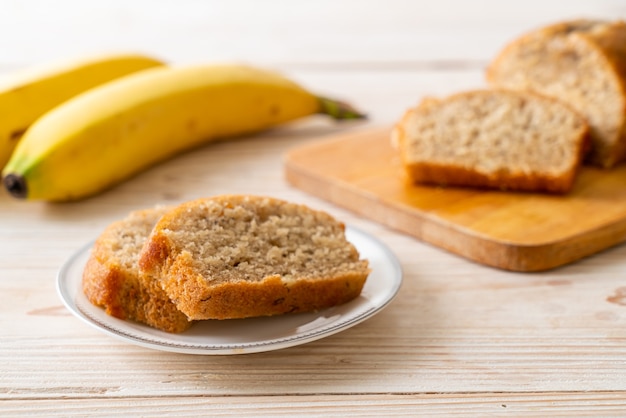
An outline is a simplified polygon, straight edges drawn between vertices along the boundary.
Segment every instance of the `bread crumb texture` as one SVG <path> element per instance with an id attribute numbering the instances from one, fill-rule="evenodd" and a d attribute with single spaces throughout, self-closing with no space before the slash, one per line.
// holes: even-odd
<path id="1" fill-rule="evenodd" d="M 140 273 L 138 266 L 139 253 L 157 220 L 166 212 L 165 207 L 132 212 L 124 219 L 113 223 L 105 229 L 96 241 L 90 257 L 83 273 L 83 291 L 90 302 L 105 309 L 108 314 L 121 319 L 134 320 L 168 332 L 181 332 L 189 328 L 192 324 L 185 315 L 176 308 L 158 282 L 147 276 Z"/>
<path id="2" fill-rule="evenodd" d="M 589 122 L 592 147 L 587 160 L 593 164 L 606 167 L 611 167 L 626 158 L 626 24 L 622 21 L 576 20 L 551 25 L 534 30 L 514 40 L 493 60 L 487 71 L 487 79 L 492 86 L 511 89 L 531 91 L 559 99 L 571 106 L 582 114 Z"/>
<path id="3" fill-rule="evenodd" d="M 316 310 L 346 302 L 359 296 L 369 271 L 368 262 L 360 259 L 356 248 L 345 239 L 344 225 L 325 213 L 304 206 L 266 197 L 230 195 L 196 200 L 185 203 L 165 214 L 155 227 L 141 255 L 141 269 L 159 279 L 164 289 L 180 310 L 193 319 L 214 319 L 237 318 Z"/>
<path id="4" fill-rule="evenodd" d="M 517 190 L 564 192 L 570 189 L 585 149 L 585 141 L 588 128 L 584 118 L 566 105 L 560 102 L 531 93 L 502 90 L 477 90 L 461 93 L 442 99 L 427 98 L 415 108 L 408 111 L 396 127 L 394 134 L 398 141 L 403 162 L 411 179 L 416 182 L 457 185 L 490 187 Z"/>

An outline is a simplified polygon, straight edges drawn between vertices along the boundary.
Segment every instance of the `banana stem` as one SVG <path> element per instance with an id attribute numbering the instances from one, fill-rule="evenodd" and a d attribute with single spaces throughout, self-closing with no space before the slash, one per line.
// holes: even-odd
<path id="1" fill-rule="evenodd" d="M 337 120 L 341 120 L 364 119 L 368 117 L 365 114 L 357 110 L 350 104 L 332 99 L 321 97 L 319 97 L 320 107 L 319 113 L 328 115 Z"/>

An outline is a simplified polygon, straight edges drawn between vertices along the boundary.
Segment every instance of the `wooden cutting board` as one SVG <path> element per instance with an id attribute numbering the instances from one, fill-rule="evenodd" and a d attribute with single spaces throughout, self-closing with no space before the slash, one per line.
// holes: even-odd
<path id="1" fill-rule="evenodd" d="M 355 212 L 360 215 L 482 264 L 514 271 L 540 271 L 563 265 L 593 254 L 626 240 L 626 164 L 609 171 L 586 167 L 578 175 L 573 191 L 564 196 L 413 185 L 405 178 L 398 156 L 389 141 L 390 127 L 358 132 L 318 141 L 292 150 L 285 156 L 286 179 L 296 187 Z"/>

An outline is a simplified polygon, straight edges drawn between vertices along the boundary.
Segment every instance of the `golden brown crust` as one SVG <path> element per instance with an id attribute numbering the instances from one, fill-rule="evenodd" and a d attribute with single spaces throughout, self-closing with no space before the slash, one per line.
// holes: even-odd
<path id="1" fill-rule="evenodd" d="M 122 287 L 125 281 L 118 268 L 108 268 L 103 264 L 98 261 L 96 257 L 92 254 L 87 263 L 83 273 L 83 291 L 88 300 L 93 304 L 104 308 L 107 314 L 122 319 L 128 319 L 125 307 L 120 303 L 118 296 L 122 290 Z"/>
<path id="2" fill-rule="evenodd" d="M 541 40 L 545 43 L 554 38 L 564 37 L 574 34 L 580 43 L 584 43 L 588 51 L 598 51 L 598 55 L 607 76 L 612 80 L 611 84 L 619 89 L 617 93 L 621 98 L 619 108 L 615 110 L 619 117 L 619 121 L 614 133 L 598 141 L 594 140 L 594 147 L 587 156 L 587 161 L 592 164 L 606 168 L 610 168 L 626 159 L 626 23 L 620 20 L 611 22 L 581 19 L 556 23 L 530 31 L 508 43 L 489 65 L 486 71 L 486 79 L 492 85 L 516 88 L 523 88 L 544 94 L 537 85 L 516 86 L 508 85 L 509 81 L 501 74 L 504 65 L 517 50 L 522 48 L 526 45 L 538 45 Z M 603 136 L 595 126 L 590 133 L 595 138 Z M 564 43 L 560 43 L 562 49 L 559 53 L 564 57 L 569 52 Z M 565 102 L 569 102 L 567 97 L 560 97 Z M 579 53 L 571 50 L 572 56 Z"/>
<path id="3" fill-rule="evenodd" d="M 195 269 L 191 254 L 176 248 L 162 230 L 168 228 L 170 220 L 185 216 L 189 205 L 193 206 L 196 202 L 188 202 L 166 213 L 157 224 L 143 249 L 139 263 L 141 270 L 160 278 L 162 286 L 180 311 L 184 312 L 188 317 L 195 320 L 208 319 L 229 319 L 276 315 L 289 313 L 315 311 L 347 302 L 357 297 L 361 292 L 370 271 L 348 272 L 332 277 L 301 279 L 297 278 L 285 280 L 278 275 L 268 276 L 259 281 L 247 281 L 243 279 L 212 284 Z M 230 200 L 235 196 L 218 196 L 213 198 L 231 208 L 234 203 Z M 338 222 L 342 231 L 346 226 Z M 331 219 L 330 215 L 324 215 Z"/>
<path id="4" fill-rule="evenodd" d="M 116 239 L 115 231 L 123 227 L 124 220 L 112 224 L 104 231 L 97 240 L 83 272 L 83 292 L 90 302 L 105 309 L 106 313 L 117 318 L 137 321 L 165 331 L 178 333 L 184 331 L 193 324 L 171 301 L 158 282 L 137 271 L 123 267 L 115 255 L 111 252 L 109 242 Z"/>
<path id="5" fill-rule="evenodd" d="M 367 275 L 349 274 L 331 278 L 304 280 L 285 282 L 278 276 L 265 277 L 261 282 L 231 282 L 208 287 L 202 284 L 204 279 L 195 275 L 189 268 L 181 267 L 163 282 L 166 290 L 169 294 L 178 293 L 177 304 L 178 308 L 192 318 L 201 319 L 232 319 L 315 311 L 345 303 L 357 297 L 361 292 Z"/>
<path id="6" fill-rule="evenodd" d="M 410 179 L 416 183 L 433 184 L 444 186 L 465 186 L 505 190 L 526 191 L 545 191 L 555 193 L 567 193 L 571 188 L 575 179 L 576 167 L 566 174 L 560 177 L 532 175 L 526 175 L 502 171 L 495 173 L 491 176 L 461 167 L 449 165 L 440 165 L 432 163 L 417 163 L 407 165 L 406 169 Z"/>
<path id="7" fill-rule="evenodd" d="M 170 248 L 168 239 L 161 234 L 153 233 L 150 238 L 145 244 L 142 250 L 138 263 L 139 267 L 142 271 L 155 277 L 161 277 L 161 272 L 167 269 L 163 262 L 164 260 L 168 260 Z"/>

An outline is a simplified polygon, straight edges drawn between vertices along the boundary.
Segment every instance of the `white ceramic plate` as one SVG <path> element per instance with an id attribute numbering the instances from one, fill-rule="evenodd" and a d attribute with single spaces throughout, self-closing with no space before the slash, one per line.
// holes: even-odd
<path id="1" fill-rule="evenodd" d="M 136 322 L 121 320 L 107 315 L 104 310 L 91 304 L 84 295 L 81 287 L 82 273 L 90 253 L 92 244 L 87 245 L 71 257 L 60 269 L 57 280 L 57 290 L 66 307 L 81 320 L 107 334 L 141 346 L 159 350 L 185 353 L 210 355 L 239 354 L 276 350 L 309 342 L 334 334 L 351 327 L 371 317 L 385 307 L 396 296 L 402 281 L 401 266 L 396 258 L 384 244 L 364 232 L 348 227 L 345 235 L 358 249 L 362 257 L 369 260 L 372 271 L 359 297 L 345 304 L 313 313 L 306 313 L 257 318 L 230 320 L 210 320 L 197 322 L 188 330 L 179 334 L 167 333 Z"/>

